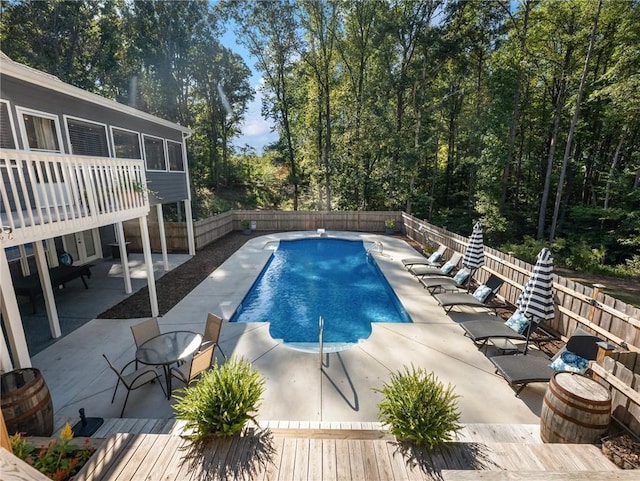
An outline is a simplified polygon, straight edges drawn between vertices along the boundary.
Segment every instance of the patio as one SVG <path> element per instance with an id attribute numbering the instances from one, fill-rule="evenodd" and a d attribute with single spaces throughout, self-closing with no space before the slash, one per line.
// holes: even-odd
<path id="1" fill-rule="evenodd" d="M 390 374 L 412 364 L 435 371 L 441 381 L 455 386 L 463 422 L 480 423 L 537 423 L 545 385 L 531 385 L 518 399 L 504 380 L 496 375 L 485 353 L 479 351 L 456 324 L 472 315 L 468 313 L 453 313 L 448 317 L 431 297 L 401 265 L 400 259 L 416 253 L 400 238 L 370 234 L 339 233 L 345 236 L 383 243 L 383 254 L 375 254 L 382 270 L 413 319 L 413 324 L 376 324 L 370 338 L 350 350 L 325 355 L 321 370 L 318 355 L 292 350 L 270 339 L 267 323 L 224 323 L 220 343 L 226 354 L 246 357 L 268 380 L 258 416 L 259 420 L 357 422 L 376 422 L 380 396 L 372 390 L 388 380 Z M 100 355 L 104 352 L 118 367 L 134 358 L 134 345 L 129 326 L 140 321 L 136 319 L 118 320 L 93 319 L 33 357 L 33 365 L 42 371 L 51 392 L 56 418 L 77 420 L 79 408 L 85 408 L 87 416 L 117 417 L 126 392 L 119 391 L 113 406 L 110 401 L 116 379 Z M 160 320 L 161 331 L 183 329 L 203 332 L 207 311 L 229 318 L 252 284 L 271 252 L 272 243 L 283 238 L 293 238 L 310 234 L 293 232 L 259 237 L 251 240 Z M 131 394 L 125 414 L 129 418 L 172 418 L 171 402 L 164 398 L 158 386 L 148 385 Z"/>
<path id="2" fill-rule="evenodd" d="M 329 232 L 334 235 L 381 243 L 382 251 L 375 254 L 378 264 L 411 316 L 413 324 L 376 324 L 369 339 L 344 352 L 325 354 L 321 368 L 319 355 L 291 350 L 270 339 L 266 323 L 224 323 L 220 343 L 226 355 L 244 356 L 266 377 L 266 388 L 257 417 L 263 430 L 251 432 L 242 437 L 211 441 L 199 451 L 180 435 L 183 423 L 174 419 L 171 404 L 157 385 L 150 384 L 131 393 L 123 419 L 117 418 L 126 392 L 120 390 L 113 405 L 110 401 L 116 379 L 102 358 L 104 352 L 120 367 L 134 357 L 135 348 L 129 327 L 140 319 L 115 320 L 93 319 L 33 357 L 33 364 L 43 372 L 53 398 L 56 433 L 67 421 L 73 424 L 78 420 L 78 409 L 84 408 L 88 417 L 105 417 L 105 424 L 92 436 L 105 440 L 78 480 L 183 479 L 188 472 L 191 479 L 419 479 L 469 479 L 477 468 L 508 476 L 494 479 L 511 479 L 510 474 L 528 476 L 532 479 L 575 479 L 576 471 L 600 479 L 630 479 L 591 445 L 543 445 L 539 436 L 539 415 L 546 384 L 532 384 L 518 398 L 503 379 L 495 374 L 487 355 L 476 347 L 456 323 L 471 318 L 471 311 L 446 314 L 399 261 L 416 253 L 402 238 L 381 235 Z M 391 373 L 411 364 L 435 371 L 440 380 L 455 386 L 464 427 L 454 443 L 430 453 L 404 449 L 377 423 L 377 405 L 381 396 L 372 390 L 387 382 Z M 161 331 L 184 329 L 203 332 L 207 311 L 229 318 L 254 281 L 278 239 L 299 237 L 310 233 L 291 232 L 252 238 L 159 321 Z"/>

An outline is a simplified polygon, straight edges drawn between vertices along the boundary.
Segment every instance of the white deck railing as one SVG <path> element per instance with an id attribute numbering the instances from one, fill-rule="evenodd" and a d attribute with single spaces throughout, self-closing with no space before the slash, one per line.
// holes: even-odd
<path id="1" fill-rule="evenodd" d="M 2 229 L 0 242 L 3 248 L 89 229 L 146 215 L 149 209 L 144 163 L 140 160 L 79 156 L 11 150 L 0 150 L 0 218 Z"/>

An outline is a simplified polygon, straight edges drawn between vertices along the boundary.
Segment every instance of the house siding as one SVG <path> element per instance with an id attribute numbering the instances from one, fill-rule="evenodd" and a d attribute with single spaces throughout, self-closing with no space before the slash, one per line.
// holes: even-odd
<path id="1" fill-rule="evenodd" d="M 7 75 L 2 75 L 1 82 L 0 98 L 10 102 L 10 113 L 16 126 L 17 145 L 19 149 L 26 150 L 18 126 L 16 107 L 22 107 L 52 114 L 58 117 L 62 133 L 64 153 L 71 153 L 66 134 L 64 115 L 106 124 L 108 141 L 111 152 L 115 151 L 109 130 L 109 126 L 154 136 L 183 144 L 182 132 L 176 129 L 99 105 L 92 102 L 59 92 Z M 150 196 L 150 204 L 182 201 L 189 197 L 189 188 L 185 172 L 146 171 L 149 187 L 155 194 Z"/>

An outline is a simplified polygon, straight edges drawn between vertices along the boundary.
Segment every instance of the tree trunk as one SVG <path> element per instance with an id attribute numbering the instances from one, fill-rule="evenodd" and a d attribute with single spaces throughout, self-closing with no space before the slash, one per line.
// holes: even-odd
<path id="1" fill-rule="evenodd" d="M 589 63 L 593 50 L 600 12 L 601 12 L 603 0 L 599 0 L 592 30 L 590 36 L 588 49 L 579 86 L 575 108 L 571 122 L 566 144 L 556 196 L 552 223 L 549 238 L 550 243 L 554 240 L 562 197 L 564 179 L 566 174 L 567 166 L 572 146 L 574 134 L 578 119 L 587 76 L 589 69 Z"/>
<path id="2" fill-rule="evenodd" d="M 618 144 L 616 148 L 612 162 L 610 168 L 605 189 L 604 209 L 608 209 L 609 207 L 610 187 L 611 189 L 612 180 L 618 160 L 619 160 L 621 148 L 624 142 L 626 132 L 626 128 L 624 126 L 620 135 Z"/>

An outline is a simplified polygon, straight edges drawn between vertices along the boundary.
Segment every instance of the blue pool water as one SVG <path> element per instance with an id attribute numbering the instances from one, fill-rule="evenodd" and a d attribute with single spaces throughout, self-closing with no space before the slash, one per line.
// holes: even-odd
<path id="1" fill-rule="evenodd" d="M 321 315 L 324 320 L 324 343 L 353 343 L 370 336 L 372 322 L 412 322 L 378 267 L 373 257 L 367 254 L 363 242 L 328 238 L 311 238 L 291 241 L 280 241 L 278 249 L 274 253 L 233 317 L 231 322 L 270 322 L 270 333 L 273 338 L 282 340 L 286 343 L 318 343 L 318 320 Z"/>

